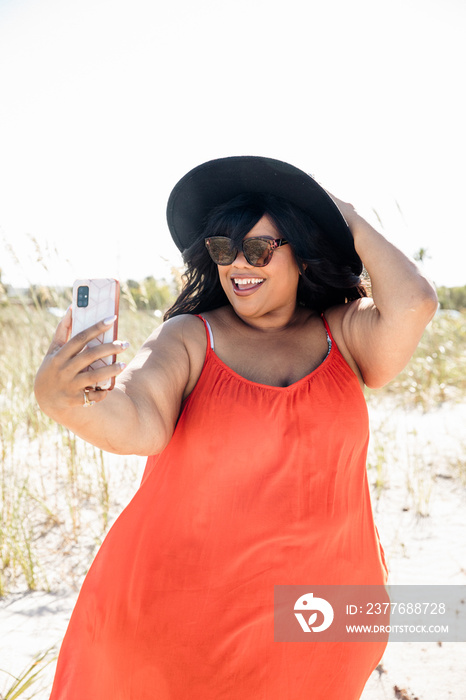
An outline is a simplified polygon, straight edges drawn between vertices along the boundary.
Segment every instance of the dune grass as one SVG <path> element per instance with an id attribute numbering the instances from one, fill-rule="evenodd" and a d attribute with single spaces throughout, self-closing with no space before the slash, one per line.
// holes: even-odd
<path id="1" fill-rule="evenodd" d="M 57 659 L 56 649 L 52 648 L 38 654 L 26 668 L 17 677 L 7 673 L 11 680 L 4 694 L 0 694 L 0 700 L 14 700 L 28 693 L 28 700 L 32 699 L 37 694 L 34 685 L 43 674 L 46 668 Z"/>

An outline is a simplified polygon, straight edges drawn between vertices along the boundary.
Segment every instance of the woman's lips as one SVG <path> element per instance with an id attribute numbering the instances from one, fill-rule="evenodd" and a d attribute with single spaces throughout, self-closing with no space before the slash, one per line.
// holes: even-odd
<path id="1" fill-rule="evenodd" d="M 251 294 L 257 290 L 265 281 L 263 278 L 253 277 L 232 277 L 233 291 L 238 295 L 243 296 Z"/>

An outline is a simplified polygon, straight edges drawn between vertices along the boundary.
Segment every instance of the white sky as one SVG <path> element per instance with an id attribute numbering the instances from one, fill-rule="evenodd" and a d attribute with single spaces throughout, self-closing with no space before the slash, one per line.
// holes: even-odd
<path id="1" fill-rule="evenodd" d="M 5 283 L 71 284 L 76 277 L 103 276 L 142 279 L 145 275 L 165 276 L 173 264 L 181 264 L 165 223 L 165 206 L 171 188 L 188 169 L 210 158 L 241 154 L 264 155 L 286 160 L 309 172 L 338 196 L 351 201 L 374 222 L 373 208 L 382 217 L 384 233 L 410 255 L 423 246 L 431 256 L 426 269 L 438 284 L 466 285 L 464 208 L 466 144 L 465 127 L 466 5 L 463 0 L 168 0 L 13 0 L 0 0 L 0 265 Z M 44 260 L 40 263 L 31 237 L 37 241 Z"/>

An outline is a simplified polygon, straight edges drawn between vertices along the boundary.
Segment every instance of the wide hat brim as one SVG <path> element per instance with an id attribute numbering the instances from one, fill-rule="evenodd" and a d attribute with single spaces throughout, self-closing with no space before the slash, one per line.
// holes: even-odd
<path id="1" fill-rule="evenodd" d="M 253 156 L 235 156 L 208 161 L 198 166 L 186 174 L 174 187 L 169 198 L 167 208 L 167 221 L 171 235 L 176 245 L 182 252 L 191 246 L 201 234 L 204 222 L 210 210 L 242 193 L 266 193 L 281 197 L 308 213 L 334 246 L 335 256 L 341 264 L 349 265 L 355 274 L 360 275 L 364 266 L 355 250 L 352 234 L 343 216 L 335 203 L 323 188 L 309 175 L 288 163 L 269 158 Z"/>

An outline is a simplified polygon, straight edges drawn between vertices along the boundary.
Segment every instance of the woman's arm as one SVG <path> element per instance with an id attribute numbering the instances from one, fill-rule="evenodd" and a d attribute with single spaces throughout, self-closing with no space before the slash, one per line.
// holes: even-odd
<path id="1" fill-rule="evenodd" d="M 46 356 L 37 374 L 34 389 L 40 408 L 50 417 L 87 441 L 106 451 L 122 454 L 150 455 L 160 452 L 170 440 L 179 412 L 184 391 L 190 376 L 190 361 L 183 337 L 184 316 L 174 319 L 164 324 L 153 333 L 126 369 L 118 363 L 107 368 L 90 372 L 85 371 L 89 364 L 99 358 L 121 353 L 126 346 L 116 342 L 85 350 L 88 341 L 108 327 L 102 322 L 70 339 L 71 313 L 69 312 L 59 325 Z M 90 392 L 88 398 L 96 403 L 90 408 L 83 407 L 84 389 L 112 376 L 118 377 L 113 391 Z"/>
<path id="2" fill-rule="evenodd" d="M 339 308 L 333 315 L 334 322 L 338 324 L 346 347 L 360 370 L 364 383 L 370 387 L 381 387 L 395 377 L 406 365 L 413 353 L 426 326 L 435 313 L 438 305 L 435 289 L 415 263 L 389 242 L 355 211 L 352 205 L 341 201 L 331 195 L 339 207 L 351 230 L 356 250 L 370 276 L 372 288 L 372 298 L 365 298 Z"/>

